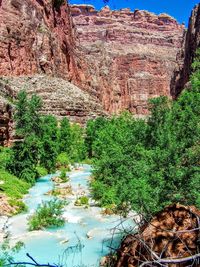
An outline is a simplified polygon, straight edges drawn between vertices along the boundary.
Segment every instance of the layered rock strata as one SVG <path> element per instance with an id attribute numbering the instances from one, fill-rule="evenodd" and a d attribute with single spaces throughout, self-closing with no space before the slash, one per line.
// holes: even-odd
<path id="1" fill-rule="evenodd" d="M 10 140 L 12 135 L 12 107 L 5 98 L 0 95 L 0 146 L 7 146 L 10 144 Z M 0 86 L 1 88 L 1 84 Z"/>
<path id="2" fill-rule="evenodd" d="M 74 5 L 70 7 L 72 16 L 77 29 L 76 34 L 79 41 L 78 47 L 81 55 L 84 55 L 84 61 L 82 61 L 82 71 L 79 69 L 81 81 L 80 86 L 96 96 L 101 100 L 106 111 L 113 112 L 117 112 L 125 109 L 139 115 L 148 113 L 147 106 L 148 99 L 162 95 L 171 96 L 171 92 L 176 91 L 177 72 L 180 72 L 183 62 L 183 55 L 182 51 L 184 43 L 185 29 L 183 25 L 178 24 L 176 20 L 166 14 L 155 15 L 146 11 L 135 10 L 134 13 L 128 9 L 124 9 L 119 11 L 113 11 L 106 7 L 100 11 L 96 11 L 92 6 L 82 5 Z"/>
<path id="3" fill-rule="evenodd" d="M 123 9 L 119 11 L 113 11 L 106 7 L 97 12 L 92 5 L 74 5 L 69 7 L 67 2 L 57 8 L 52 0 L 0 0 L 0 76 L 16 77 L 12 81 L 20 81 L 20 88 L 29 87 L 27 90 L 37 92 L 42 95 L 45 105 L 42 112 L 52 113 L 60 117 L 66 115 L 70 117 L 72 121 L 85 122 L 88 118 L 104 113 L 103 109 L 109 113 L 117 113 L 123 110 L 128 110 L 139 116 L 146 116 L 148 112 L 147 102 L 150 98 L 164 95 L 175 98 L 180 92 L 188 80 L 191 71 L 191 64 L 196 49 L 199 45 L 200 37 L 200 5 L 193 10 L 187 34 L 184 26 L 177 23 L 175 19 L 166 14 L 155 15 L 146 11 Z M 15 91 L 15 83 L 12 83 L 2 95 L 0 133 L 1 144 L 8 143 L 9 135 L 8 125 L 11 121 L 6 103 Z M 37 91 L 32 83 L 28 81 L 30 76 L 31 81 L 40 77 L 48 77 L 47 88 L 43 83 L 45 78 L 35 83 L 42 85 Z M 80 89 L 73 85 L 69 85 L 69 81 L 77 85 Z M 60 80 L 55 77 L 63 78 L 68 81 Z M 82 97 L 88 101 L 81 101 Z"/>
<path id="4" fill-rule="evenodd" d="M 185 49 L 184 47 L 185 54 L 184 65 L 182 73 L 182 78 L 181 82 L 180 87 L 176 89 L 176 95 L 178 95 L 181 91 L 186 83 L 188 82 L 190 74 L 191 74 L 192 70 L 192 63 L 195 56 L 196 51 L 200 46 L 200 4 L 196 5 L 194 9 L 193 9 L 189 20 L 189 24 L 185 42 Z"/>
<path id="5" fill-rule="evenodd" d="M 41 112 L 44 114 L 51 114 L 55 115 L 58 119 L 62 119 L 63 117 L 67 117 L 73 122 L 77 122 L 83 125 L 89 119 L 94 118 L 101 115 L 106 115 L 106 114 L 98 100 L 71 83 L 61 78 L 58 78 L 46 75 L 36 75 L 32 76 L 6 77 L 0 77 L 0 82 L 2 85 L 2 92 L 3 90 L 5 95 L 9 91 L 15 99 L 18 92 L 22 89 L 26 90 L 29 95 L 36 94 L 40 96 L 43 102 L 43 106 Z"/>
<path id="6" fill-rule="evenodd" d="M 59 8 L 55 8 L 52 0 L 0 0 L 0 75 L 14 76 L 23 75 L 31 75 L 37 73 L 45 73 L 64 77 L 69 80 L 76 77 L 75 63 L 73 59 L 74 37 L 72 24 L 67 4 L 63 5 Z"/>

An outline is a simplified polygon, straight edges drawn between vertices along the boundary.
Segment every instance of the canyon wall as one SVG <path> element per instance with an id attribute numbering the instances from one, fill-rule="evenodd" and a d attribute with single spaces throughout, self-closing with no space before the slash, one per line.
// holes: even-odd
<path id="1" fill-rule="evenodd" d="M 106 112 L 103 110 L 102 106 L 96 98 L 92 97 L 89 93 L 85 92 L 76 86 L 66 80 L 62 78 L 54 77 L 44 74 L 32 75 L 9 77 L 0 77 L 0 92 L 4 92 L 4 99 L 11 103 L 16 99 L 17 95 L 23 87 L 29 95 L 36 94 L 41 97 L 43 104 L 41 111 L 42 114 L 51 114 L 57 117 L 57 119 L 61 119 L 64 117 L 69 117 L 71 122 L 76 122 L 81 124 L 85 124 L 89 119 L 104 115 L 106 116 Z"/>
<path id="2" fill-rule="evenodd" d="M 93 6 L 87 5 L 76 5 L 70 6 L 66 3 L 56 8 L 53 0 L 0 0 L 0 71 L 1 81 L 4 85 L 0 87 L 0 95 L 4 100 L 0 108 L 2 120 L 0 126 L 7 141 L 9 136 L 7 128 L 12 120 L 3 119 L 8 116 L 5 106 L 9 101 L 9 94 L 5 97 L 2 92 L 7 88 L 7 92 L 15 92 L 20 89 L 27 89 L 31 93 L 36 92 L 43 98 L 44 104 L 43 112 L 55 114 L 59 119 L 65 115 L 73 121 L 84 123 L 90 118 L 106 114 L 117 113 L 123 110 L 129 110 L 137 116 L 146 116 L 148 112 L 147 103 L 149 98 L 165 95 L 173 99 L 179 94 L 188 80 L 195 51 L 200 41 L 200 5 L 196 6 L 192 13 L 190 20 L 188 31 L 173 18 L 166 14 L 155 15 L 146 11 L 123 9 L 119 11 L 113 11 L 106 7 L 99 11 L 95 10 Z"/>
<path id="3" fill-rule="evenodd" d="M 10 141 L 12 133 L 12 109 L 11 105 L 9 105 L 5 98 L 4 98 L 0 96 L 0 146 L 8 146 L 10 143 Z"/>
<path id="4" fill-rule="evenodd" d="M 44 105 L 42 112 L 46 114 L 54 114 L 58 118 L 67 117 L 71 120 L 83 124 L 90 118 L 106 114 L 105 113 L 98 99 L 91 96 L 86 92 L 69 83 L 72 81 L 77 82 L 79 75 L 74 54 L 74 50 L 76 45 L 75 40 L 74 28 L 71 17 L 68 4 L 66 3 L 58 7 L 53 0 L 0 0 L 0 101 L 0 145 L 8 145 L 12 131 L 12 125 L 11 114 L 6 110 L 13 105 L 11 99 L 16 96 L 17 92 L 21 89 L 27 90 L 29 94 L 34 93 L 40 95 L 43 101 Z"/>
<path id="5" fill-rule="evenodd" d="M 156 15 L 145 11 L 136 10 L 133 12 L 128 9 L 124 9 L 119 11 L 111 11 L 109 7 L 105 7 L 100 11 L 96 11 L 93 6 L 85 5 L 73 5 L 70 7 L 72 17 L 76 27 L 76 36 L 80 57 L 85 58 L 80 63 L 79 71 L 81 80 L 80 86 L 96 96 L 101 100 L 106 111 L 115 113 L 125 109 L 130 111 L 138 115 L 144 115 L 148 113 L 147 106 L 147 102 L 149 98 L 156 97 L 161 95 L 172 96 L 172 92 L 176 91 L 176 86 L 179 79 L 179 73 L 183 66 L 184 53 L 183 52 L 185 33 L 186 31 L 184 26 L 177 23 L 178 22 L 167 14 Z"/>
<path id="6" fill-rule="evenodd" d="M 72 54 L 73 54 L 74 40 L 73 28 L 67 4 L 63 5 L 59 8 L 55 8 L 52 0 L 0 0 L 0 76 L 8 76 L 31 75 L 37 73 L 45 73 L 58 76 L 62 76 L 69 80 L 73 77 L 75 80 L 76 70 L 75 65 Z"/>
<path id="7" fill-rule="evenodd" d="M 200 47 L 200 4 L 195 6 L 195 7 L 192 11 L 189 21 L 188 29 L 185 41 L 185 45 L 184 52 L 185 50 L 184 66 L 182 72 L 182 78 L 180 86 L 178 87 L 176 91 L 176 95 L 178 95 L 181 91 L 186 83 L 188 82 L 190 74 L 191 74 L 192 70 L 191 65 L 195 56 L 196 49 Z"/>

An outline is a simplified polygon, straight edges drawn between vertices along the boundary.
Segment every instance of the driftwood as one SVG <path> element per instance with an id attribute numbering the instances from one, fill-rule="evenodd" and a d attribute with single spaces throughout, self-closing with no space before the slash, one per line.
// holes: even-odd
<path id="1" fill-rule="evenodd" d="M 178 267 L 193 266 L 200 266 L 200 211 L 193 207 L 175 204 L 166 208 L 155 216 L 149 223 L 146 223 L 139 227 L 137 233 L 128 235 L 123 241 L 120 248 L 117 253 L 117 262 L 115 263 L 115 267 L 131 267 L 162 266 Z"/>

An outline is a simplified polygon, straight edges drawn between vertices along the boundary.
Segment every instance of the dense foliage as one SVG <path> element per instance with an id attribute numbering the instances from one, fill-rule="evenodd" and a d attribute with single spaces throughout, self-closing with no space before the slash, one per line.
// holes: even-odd
<path id="1" fill-rule="evenodd" d="M 12 152 L 11 149 L 7 148 L 0 147 L 0 189 L 1 193 L 2 193 L 8 197 L 9 204 L 13 207 L 15 208 L 16 212 L 17 213 L 25 210 L 26 208 L 25 204 L 22 201 L 22 196 L 27 193 L 29 188 L 30 188 L 30 184 L 26 183 L 26 182 L 19 179 L 15 176 L 9 173 L 6 169 L 7 164 L 10 162 Z"/>
<path id="2" fill-rule="evenodd" d="M 91 184 L 93 197 L 103 206 L 116 206 L 118 210 L 125 210 L 132 209 L 150 215 L 160 210 L 167 205 L 176 202 L 200 206 L 200 137 L 200 59 L 199 54 L 193 65 L 194 72 L 191 78 L 191 89 L 183 91 L 176 101 L 172 101 L 165 97 L 160 97 L 150 101 L 151 116 L 146 121 L 133 119 L 130 114 L 122 114 L 121 116 L 108 119 L 104 122 L 103 127 L 98 128 L 98 123 L 93 122 L 88 125 L 87 145 L 89 154 L 95 156 L 94 173 L 94 178 Z"/>
<path id="3" fill-rule="evenodd" d="M 29 224 L 29 229 L 30 231 L 35 230 L 39 230 L 48 227 L 52 227 L 57 226 L 55 227 L 63 226 L 65 221 L 64 220 L 62 217 L 63 211 L 64 206 L 66 205 L 66 201 L 55 199 L 54 199 L 47 202 L 42 202 L 42 204 L 40 204 L 35 212 L 29 219 L 28 226 Z"/>
<path id="4" fill-rule="evenodd" d="M 8 241 L 5 241 L 4 243 L 0 245 L 0 267 L 3 267 L 8 266 L 8 262 L 12 262 L 13 261 L 13 257 L 17 254 L 24 245 L 22 242 L 17 242 L 15 246 L 11 247 Z M 24 265 L 19 264 L 16 266 L 20 267 L 24 267 Z"/>
<path id="5" fill-rule="evenodd" d="M 79 162 L 85 158 L 85 145 L 83 135 L 83 129 L 77 124 L 70 125 L 69 120 L 65 117 L 59 124 L 54 116 L 50 115 L 43 116 L 39 113 L 42 107 L 42 101 L 38 96 L 34 95 L 29 99 L 25 91 L 21 91 L 18 95 L 16 103 L 16 112 L 14 117 L 16 124 L 16 133 L 19 139 L 12 148 L 12 152 L 9 160 L 5 163 L 7 167 L 13 174 L 29 183 L 33 184 L 36 178 L 41 176 L 43 174 L 54 172 L 58 166 L 59 168 L 63 167 L 68 168 L 70 162 Z M 7 157 L 6 152 L 4 150 L 5 157 Z"/>

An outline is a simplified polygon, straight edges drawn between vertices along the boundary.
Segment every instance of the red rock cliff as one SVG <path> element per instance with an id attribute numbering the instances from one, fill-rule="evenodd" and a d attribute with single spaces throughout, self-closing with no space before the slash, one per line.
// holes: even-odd
<path id="1" fill-rule="evenodd" d="M 177 23 L 175 19 L 165 14 L 156 15 L 152 13 L 137 10 L 132 12 L 128 9 L 124 9 L 120 11 L 111 11 L 107 6 L 98 12 L 92 6 L 82 5 L 72 5 L 71 12 L 77 30 L 76 34 L 79 41 L 77 44 L 80 54 L 85 60 L 80 63 L 79 70 L 80 76 L 82 80 L 80 86 L 98 97 L 102 102 L 105 109 L 110 112 L 116 112 L 127 109 L 139 115 L 147 113 L 147 102 L 149 98 L 164 95 L 171 96 L 171 92 L 175 91 L 177 77 L 183 64 L 183 57 L 182 50 L 184 42 L 185 30 L 184 26 Z"/>
<path id="2" fill-rule="evenodd" d="M 195 6 L 195 7 L 192 11 L 189 21 L 189 24 L 187 33 L 185 41 L 185 47 L 184 52 L 185 50 L 185 56 L 184 65 L 182 73 L 182 79 L 180 85 L 177 89 L 176 92 L 176 96 L 180 93 L 184 86 L 188 81 L 192 70 L 191 65 L 193 61 L 195 55 L 196 49 L 200 47 L 200 4 L 199 4 Z"/>
<path id="3" fill-rule="evenodd" d="M 200 22 L 199 24 L 200 12 L 199 5 L 193 11 L 187 36 L 184 26 L 177 23 L 175 19 L 165 14 L 156 15 L 152 13 L 137 10 L 132 13 L 128 8 L 120 11 L 111 11 L 107 6 L 98 12 L 91 6 L 81 5 L 69 6 L 65 4 L 58 9 L 53 8 L 53 0 L 0 0 L 0 76 L 13 76 L 43 74 L 58 76 L 73 82 L 81 88 L 99 99 L 105 110 L 111 113 L 127 109 L 138 115 L 143 115 L 147 113 L 147 102 L 149 98 L 164 95 L 175 97 L 188 80 L 191 63 L 196 48 L 199 42 Z"/>
<path id="4" fill-rule="evenodd" d="M 73 29 L 70 16 L 69 15 L 68 5 L 63 5 L 58 9 L 53 8 L 52 0 L 0 0 L 0 75 L 6 75 L 10 76 L 21 75 L 28 75 L 38 73 L 46 73 L 64 77 L 70 80 L 70 79 L 75 78 L 76 72 L 72 52 L 74 46 Z"/>

